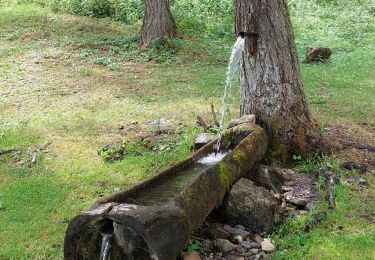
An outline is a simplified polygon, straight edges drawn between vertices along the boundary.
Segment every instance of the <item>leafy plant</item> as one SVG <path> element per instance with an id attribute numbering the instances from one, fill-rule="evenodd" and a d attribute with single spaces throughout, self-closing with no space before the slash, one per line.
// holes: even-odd
<path id="1" fill-rule="evenodd" d="M 187 246 L 184 250 L 186 252 L 191 253 L 195 251 L 198 252 L 203 253 L 204 251 L 203 247 L 200 241 L 195 239 L 194 240 L 190 240 L 188 245 Z"/>

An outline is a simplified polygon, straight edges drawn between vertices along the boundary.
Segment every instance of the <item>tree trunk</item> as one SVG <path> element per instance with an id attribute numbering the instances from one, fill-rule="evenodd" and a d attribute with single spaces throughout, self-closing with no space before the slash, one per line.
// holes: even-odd
<path id="1" fill-rule="evenodd" d="M 157 39 L 162 42 L 166 38 L 174 35 L 176 28 L 173 17 L 170 11 L 169 0 L 145 0 L 145 14 L 141 31 L 141 46 L 148 47 L 153 39 Z"/>
<path id="2" fill-rule="evenodd" d="M 245 36 L 245 48 L 240 63 L 241 109 L 241 115 L 248 114 L 256 114 L 258 123 L 265 128 L 270 137 L 270 148 L 273 156 L 285 159 L 289 152 L 296 152 L 303 155 L 316 149 L 319 145 L 321 138 L 317 125 L 310 116 L 304 92 L 293 34 L 286 1 L 282 0 L 234 0 L 236 20 L 236 34 Z"/>

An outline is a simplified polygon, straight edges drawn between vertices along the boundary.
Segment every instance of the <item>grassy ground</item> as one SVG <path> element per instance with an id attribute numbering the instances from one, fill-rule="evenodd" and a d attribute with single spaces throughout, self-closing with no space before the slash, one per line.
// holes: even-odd
<path id="1" fill-rule="evenodd" d="M 193 134 L 200 131 L 194 124 L 196 114 L 209 118 L 209 105 L 212 101 L 218 109 L 222 92 L 227 58 L 234 38 L 210 38 L 181 33 L 180 39 L 171 41 L 164 47 L 155 46 L 149 50 L 142 50 L 137 47 L 138 29 L 108 20 L 56 14 L 36 6 L 17 6 L 0 9 L 0 149 L 19 148 L 16 152 L 0 156 L 0 259 L 61 259 L 64 232 L 70 219 L 79 212 L 88 207 L 101 196 L 113 193 L 115 189 L 129 187 L 188 155 Z M 367 24 L 375 19 L 364 9 L 340 6 L 336 13 L 330 12 L 331 7 L 314 5 L 308 11 L 304 5 L 308 0 L 291 8 L 300 57 L 307 45 L 326 44 L 334 48 L 333 60 L 325 64 L 301 65 L 306 91 L 313 115 L 324 124 L 329 122 L 344 125 L 370 143 L 374 144 L 375 114 L 375 52 L 375 35 L 373 26 Z M 337 185 L 338 208 L 319 226 L 308 234 L 300 232 L 301 220 L 290 220 L 273 235 L 279 250 L 274 259 L 342 259 L 370 259 L 374 255 L 375 241 L 374 215 L 368 214 L 374 211 L 374 176 L 368 173 L 365 177 L 369 184 L 366 188 L 355 184 L 351 186 Z M 107 143 L 123 139 L 130 143 L 129 151 L 124 160 L 113 163 L 104 162 L 97 154 L 97 149 Z M 174 123 L 170 134 L 156 135 L 149 122 L 165 117 Z M 299 164 L 312 169 L 328 163 L 337 166 L 342 157 L 332 157 L 319 162 L 305 160 Z M 238 87 L 234 85 L 228 118 L 238 114 Z M 338 170 L 343 179 L 347 174 L 358 174 Z M 31 162 L 33 155 L 37 154 L 36 163 Z M 337 229 L 338 225 L 345 227 L 341 230 Z M 347 28 L 356 28 L 347 33 Z"/>

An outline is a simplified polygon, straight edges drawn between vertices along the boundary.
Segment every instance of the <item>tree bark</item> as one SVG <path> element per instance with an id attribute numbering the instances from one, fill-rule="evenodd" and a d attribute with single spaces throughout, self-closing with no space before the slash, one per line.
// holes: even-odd
<path id="1" fill-rule="evenodd" d="M 304 155 L 309 152 L 316 151 L 320 144 L 321 137 L 317 125 L 310 116 L 304 93 L 292 28 L 286 1 L 282 0 L 234 0 L 236 20 L 236 35 L 245 35 L 245 49 L 240 64 L 241 106 L 241 115 L 250 114 L 255 114 L 259 124 L 265 128 L 270 138 L 270 147 L 273 157 L 285 158 L 291 152 L 296 152 Z"/>
<path id="2" fill-rule="evenodd" d="M 174 35 L 176 28 L 174 20 L 172 15 L 170 11 L 169 0 L 145 0 L 145 14 L 141 31 L 141 46 L 145 47 L 149 46 L 153 39 L 158 39 L 156 40 L 162 41 L 169 37 Z"/>

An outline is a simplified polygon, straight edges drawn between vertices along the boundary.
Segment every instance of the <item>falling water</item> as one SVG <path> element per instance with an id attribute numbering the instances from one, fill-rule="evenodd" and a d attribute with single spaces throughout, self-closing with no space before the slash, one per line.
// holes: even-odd
<path id="1" fill-rule="evenodd" d="M 100 260 L 108 260 L 110 255 L 111 244 L 111 240 L 112 236 L 111 234 L 102 234 L 102 241 L 100 255 Z"/>
<path id="2" fill-rule="evenodd" d="M 228 94 L 231 88 L 234 77 L 235 74 L 238 68 L 239 61 L 244 47 L 245 39 L 241 37 L 238 37 L 236 41 L 236 42 L 232 48 L 232 50 L 227 69 L 226 78 L 227 76 L 226 81 L 224 93 L 222 98 L 221 111 L 220 126 L 220 130 L 222 129 L 224 120 L 225 110 L 225 102 Z M 220 133 L 219 137 L 218 142 L 216 145 L 216 152 L 219 152 L 220 147 L 221 135 Z"/>

